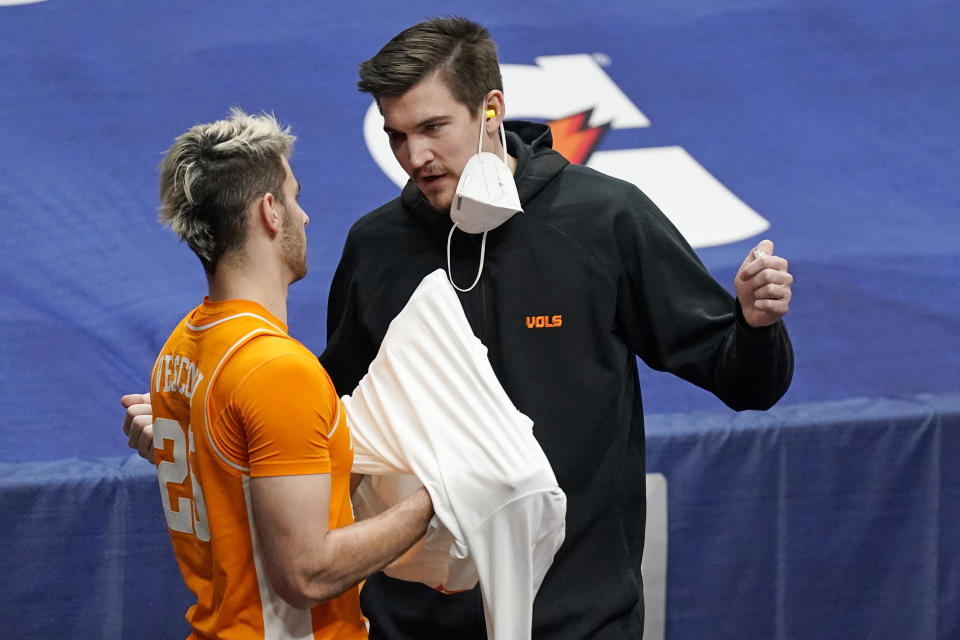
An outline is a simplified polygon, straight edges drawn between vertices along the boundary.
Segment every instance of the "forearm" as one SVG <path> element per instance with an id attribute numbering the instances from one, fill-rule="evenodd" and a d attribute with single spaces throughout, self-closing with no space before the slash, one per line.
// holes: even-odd
<path id="1" fill-rule="evenodd" d="M 375 517 L 346 526 L 328 531 L 313 562 L 301 568 L 302 595 L 305 600 L 298 605 L 306 607 L 334 598 L 362 580 L 386 566 L 409 548 L 424 535 L 433 513 L 431 501 L 425 489 L 421 488 L 411 496 Z"/>

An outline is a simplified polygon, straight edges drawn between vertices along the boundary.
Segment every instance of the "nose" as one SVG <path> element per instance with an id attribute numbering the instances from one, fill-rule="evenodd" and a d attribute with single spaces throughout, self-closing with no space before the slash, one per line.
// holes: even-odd
<path id="1" fill-rule="evenodd" d="M 432 150 L 429 139 L 420 137 L 409 140 L 409 148 L 411 165 L 414 170 L 419 169 L 435 159 L 435 155 Z"/>

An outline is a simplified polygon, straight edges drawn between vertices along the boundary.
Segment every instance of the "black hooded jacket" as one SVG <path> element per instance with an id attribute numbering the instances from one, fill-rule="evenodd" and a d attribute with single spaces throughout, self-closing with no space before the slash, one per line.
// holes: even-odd
<path id="1" fill-rule="evenodd" d="M 640 571 L 645 521 L 645 445 L 641 396 L 635 355 L 655 369 L 668 371 L 712 392 L 734 409 L 766 409 L 775 403 L 789 387 L 793 368 L 792 348 L 783 322 L 758 330 L 746 326 L 735 299 L 712 278 L 679 232 L 644 194 L 631 184 L 570 163 L 552 149 L 548 126 L 526 122 L 507 122 L 509 152 L 518 159 L 515 178 L 524 211 L 489 233 L 482 275 L 474 290 L 458 295 L 474 332 L 486 346 L 494 371 L 514 404 L 534 421 L 534 431 L 568 499 L 566 539 L 540 589 L 534 609 L 534 638 L 592 640 L 642 637 L 643 605 Z M 411 181 L 398 198 L 359 219 L 350 230 L 329 296 L 327 346 L 320 358 L 341 394 L 351 393 L 375 356 L 388 326 L 426 274 L 445 267 L 450 217 L 435 211 Z M 371 638 L 467 640 L 486 637 L 479 591 L 449 596 L 379 574 L 369 579 L 362 593 L 363 611 L 371 619 Z M 452 273 L 461 288 L 472 283 L 479 265 L 480 237 L 457 232 L 452 241 Z"/>

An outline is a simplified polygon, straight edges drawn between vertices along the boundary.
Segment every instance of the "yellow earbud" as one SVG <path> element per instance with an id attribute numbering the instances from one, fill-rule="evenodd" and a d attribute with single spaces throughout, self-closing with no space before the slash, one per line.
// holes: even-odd
<path id="1" fill-rule="evenodd" d="M 496 110 L 491 108 L 486 111 L 486 115 L 489 119 L 490 118 L 496 117 Z"/>

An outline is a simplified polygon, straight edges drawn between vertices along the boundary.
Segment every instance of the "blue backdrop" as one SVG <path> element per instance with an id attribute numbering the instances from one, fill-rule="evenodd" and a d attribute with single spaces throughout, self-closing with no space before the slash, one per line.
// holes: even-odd
<path id="1" fill-rule="evenodd" d="M 162 525 L 147 467 L 131 459 L 120 429 L 119 395 L 145 389 L 153 358 L 174 324 L 205 292 L 203 272 L 196 258 L 156 221 L 156 167 L 174 137 L 193 124 L 223 117 L 230 106 L 273 112 L 300 136 L 293 161 L 308 214 L 310 276 L 290 289 L 290 331 L 317 353 L 323 348 L 327 289 L 348 228 L 357 217 L 399 193 L 363 136 L 370 98 L 355 91 L 357 65 L 401 29 L 438 11 L 469 16 L 491 28 L 505 66 L 534 68 L 544 57 L 585 55 L 647 122 L 607 128 L 592 156 L 677 146 L 770 228 L 732 241 L 699 244 L 698 254 L 727 288 L 745 254 L 762 237 L 772 238 L 797 279 L 788 323 L 797 356 L 794 383 L 774 414 L 732 417 L 712 395 L 641 366 L 650 430 L 650 464 L 671 482 L 671 533 L 667 636 L 713 629 L 714 637 L 960 637 L 958 557 L 958 481 L 955 474 L 960 384 L 960 222 L 960 117 L 960 3 L 943 1 L 710 0 L 583 3 L 553 0 L 525 5 L 503 0 L 447 2 L 442 8 L 393 3 L 48 1 L 14 6 L 0 0 L 0 209 L 6 228 L 0 240 L 0 468 L 3 565 L 28 582 L 0 599 L 0 628 L 71 570 L 23 538 L 51 526 L 64 561 L 95 543 L 108 558 L 94 565 L 113 569 L 71 587 L 61 603 L 88 592 L 122 621 L 93 635 L 118 638 L 137 620 L 114 577 L 150 585 L 131 565 L 164 561 L 141 555 L 143 536 L 155 536 L 164 558 Z M 748 563 L 727 544 L 713 548 L 704 522 L 722 512 L 727 532 L 770 531 L 766 561 Z M 529 117 L 554 120 L 564 100 L 586 99 L 575 76 L 562 74 Z M 820 556 L 850 570 L 791 592 L 780 580 Z M 885 571 L 908 585 L 931 570 L 933 586 L 911 598 L 871 591 Z M 698 493 L 742 481 L 756 512 Z M 709 600 L 731 574 L 744 581 L 742 607 Z M 754 611 L 773 612 L 776 621 L 718 633 L 715 629 Z M 43 624 L 23 620 L 20 631 L 64 629 L 63 613 L 46 609 Z M 811 608 L 830 620 L 833 635 L 814 632 Z M 934 544 L 926 560 L 913 563 L 891 553 L 917 551 Z M 37 504 L 41 486 L 61 487 L 51 505 Z M 922 633 L 884 635 L 897 618 Z M 837 528 L 824 512 L 853 523 Z M 925 485 L 892 486 L 889 477 Z"/>

